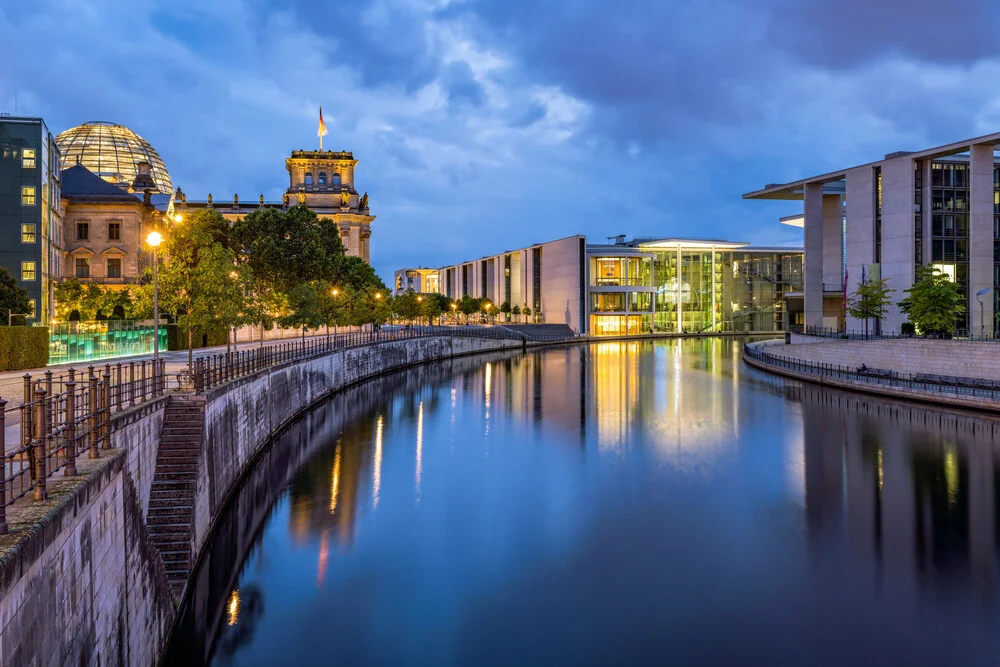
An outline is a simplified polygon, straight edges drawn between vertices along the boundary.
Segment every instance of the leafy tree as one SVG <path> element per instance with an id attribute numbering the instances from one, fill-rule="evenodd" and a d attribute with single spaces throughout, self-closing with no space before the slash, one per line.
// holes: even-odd
<path id="1" fill-rule="evenodd" d="M 458 312 L 462 313 L 466 324 L 468 324 L 469 316 L 480 311 L 480 304 L 481 300 L 472 297 L 468 295 L 464 295 L 458 302 Z"/>
<path id="2" fill-rule="evenodd" d="M 236 266 L 237 254 L 219 233 L 227 223 L 218 212 L 212 209 L 203 209 L 189 216 L 182 225 L 175 226 L 166 237 L 159 253 L 165 260 L 159 274 L 161 306 L 164 311 L 176 313 L 178 325 L 187 331 L 189 370 L 193 362 L 193 331 L 219 325 L 229 330 L 244 318 L 244 289 L 243 282 L 250 274 L 248 265 Z"/>
<path id="3" fill-rule="evenodd" d="M 517 320 L 519 323 L 521 314 L 521 309 L 519 305 L 514 305 L 511 309 L 511 313 Z"/>
<path id="4" fill-rule="evenodd" d="M 522 309 L 522 312 L 525 317 L 525 321 L 526 323 L 531 321 L 530 318 L 532 314 L 531 308 L 525 303 Z"/>
<path id="5" fill-rule="evenodd" d="M 324 298 L 321 294 L 321 289 L 326 285 L 313 282 L 301 284 L 292 288 L 288 296 L 288 303 L 289 309 L 287 313 L 277 318 L 279 325 L 288 328 L 301 328 L 303 343 L 307 328 L 317 328 L 328 323 L 327 314 L 324 308 Z"/>
<path id="6" fill-rule="evenodd" d="M 954 332 L 956 319 L 965 313 L 965 305 L 961 287 L 939 269 L 924 265 L 916 268 L 916 282 L 908 289 L 904 290 L 909 296 L 898 303 L 900 309 L 918 329 L 921 334 L 950 334 Z"/>
<path id="7" fill-rule="evenodd" d="M 391 299 L 391 311 L 398 317 L 407 321 L 411 321 L 420 315 L 422 311 L 422 296 L 418 302 L 418 294 L 412 291 L 407 291 Z"/>
<path id="8" fill-rule="evenodd" d="M 32 304 L 27 291 L 20 287 L 14 277 L 4 268 L 0 266 L 0 308 L 2 312 L 0 319 L 5 326 L 10 323 L 24 325 L 25 321 L 24 315 L 32 312 Z M 23 317 L 9 317 L 12 313 L 14 316 L 21 315 Z"/>
<path id="9" fill-rule="evenodd" d="M 885 316 L 891 303 L 890 295 L 895 291 L 886 286 L 888 279 L 883 278 L 879 280 L 869 280 L 859 284 L 855 292 L 850 295 L 847 304 L 847 312 L 851 317 L 865 321 L 865 335 L 868 336 L 869 319 L 879 319 Z"/>
<path id="10" fill-rule="evenodd" d="M 439 318 L 446 312 L 450 311 L 450 305 L 451 301 L 446 295 L 437 293 L 424 294 L 423 309 L 423 314 L 428 317 L 429 324 L 433 324 L 434 318 Z"/>
<path id="11" fill-rule="evenodd" d="M 499 307 L 500 312 L 504 314 L 505 321 L 509 321 L 512 310 L 511 306 L 509 302 L 505 300 Z"/>

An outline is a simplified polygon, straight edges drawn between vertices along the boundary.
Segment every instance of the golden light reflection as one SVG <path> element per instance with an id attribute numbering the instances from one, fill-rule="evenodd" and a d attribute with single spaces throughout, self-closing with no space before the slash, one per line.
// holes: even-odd
<path id="1" fill-rule="evenodd" d="M 492 366 L 492 363 L 487 363 L 485 369 L 484 391 L 485 399 L 486 417 L 488 418 L 491 405 Z"/>
<path id="2" fill-rule="evenodd" d="M 376 426 L 376 433 L 373 472 L 373 509 L 377 507 L 379 500 L 381 476 L 381 471 L 383 454 L 382 450 L 383 444 L 383 416 L 379 415 Z"/>
<path id="3" fill-rule="evenodd" d="M 959 469 L 957 453 L 954 447 L 950 446 L 945 451 L 944 470 L 948 499 L 949 504 L 955 505 L 958 501 L 959 477 Z"/>
<path id="4" fill-rule="evenodd" d="M 240 606 L 240 598 L 238 589 L 234 589 L 229 598 L 227 605 L 227 622 L 229 626 L 234 626 L 238 622 L 238 618 Z"/>
<path id="5" fill-rule="evenodd" d="M 883 451 L 880 447 L 877 451 L 877 464 L 878 486 L 881 491 L 884 481 L 883 455 Z"/>
<path id="6" fill-rule="evenodd" d="M 423 434 L 423 401 L 420 401 L 418 408 L 417 425 L 416 457 L 415 486 L 416 491 L 419 495 L 421 485 L 422 469 L 422 456 Z"/>
<path id="7" fill-rule="evenodd" d="M 317 583 L 317 587 L 323 584 L 327 567 L 329 554 L 329 528 L 323 530 L 321 537 L 318 562 Z"/>
<path id="8" fill-rule="evenodd" d="M 341 467 L 341 445 L 338 443 L 335 450 L 335 455 L 334 464 L 331 477 L 331 491 L 330 506 L 329 510 L 331 514 L 335 513 L 337 505 L 339 492 Z"/>

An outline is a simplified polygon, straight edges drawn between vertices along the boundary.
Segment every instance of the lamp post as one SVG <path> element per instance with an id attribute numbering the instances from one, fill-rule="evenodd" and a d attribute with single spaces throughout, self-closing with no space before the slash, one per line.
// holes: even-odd
<path id="1" fill-rule="evenodd" d="M 981 334 L 981 338 L 985 338 L 984 304 L 982 297 L 990 292 L 992 289 L 987 287 L 980 290 L 975 295 L 980 306 Z"/>
<path id="2" fill-rule="evenodd" d="M 158 326 L 158 255 L 157 250 L 162 241 L 162 237 L 159 232 L 153 231 L 147 237 L 147 244 L 153 249 L 154 289 L 153 295 L 154 321 L 153 332 L 154 336 L 153 345 L 153 365 L 154 387 L 158 386 L 156 378 L 159 372 L 159 344 L 158 339 L 159 335 Z"/>
<path id="3" fill-rule="evenodd" d="M 456 312 L 457 308 L 457 304 L 453 302 L 450 306 L 453 312 L 453 320 L 455 325 L 457 326 L 457 314 Z"/>

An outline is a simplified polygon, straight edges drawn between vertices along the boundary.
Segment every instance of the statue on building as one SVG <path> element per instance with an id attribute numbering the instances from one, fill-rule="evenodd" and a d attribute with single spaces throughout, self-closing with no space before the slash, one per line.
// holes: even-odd
<path id="1" fill-rule="evenodd" d="M 350 193 L 346 189 L 341 191 L 341 208 L 345 208 L 349 207 L 350 201 Z"/>
<path id="2" fill-rule="evenodd" d="M 211 193 L 209 193 L 207 199 L 207 203 L 210 208 L 213 204 L 213 198 Z"/>
<path id="3" fill-rule="evenodd" d="M 264 196 L 262 193 L 259 198 L 259 202 L 260 206 L 263 206 L 265 202 Z"/>
<path id="4" fill-rule="evenodd" d="M 359 210 L 367 210 L 369 207 L 369 197 L 366 191 L 362 197 L 361 197 L 359 205 Z"/>
<path id="5" fill-rule="evenodd" d="M 299 204 L 303 204 L 304 205 L 306 201 L 306 195 L 304 191 L 301 187 L 297 194 L 298 202 Z"/>
<path id="6" fill-rule="evenodd" d="M 239 205 L 238 194 L 234 194 L 233 203 L 233 207 L 238 209 Z"/>
<path id="7" fill-rule="evenodd" d="M 283 206 L 286 208 L 289 206 L 289 193 L 285 192 L 282 197 Z"/>

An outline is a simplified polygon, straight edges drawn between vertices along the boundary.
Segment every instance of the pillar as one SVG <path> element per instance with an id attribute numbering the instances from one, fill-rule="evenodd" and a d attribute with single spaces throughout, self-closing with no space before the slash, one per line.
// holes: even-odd
<path id="1" fill-rule="evenodd" d="M 968 300 L 971 328 L 970 334 L 992 336 L 993 326 L 993 292 L 982 297 L 983 309 L 974 295 L 983 288 L 993 288 L 993 219 L 994 185 L 993 181 L 994 145 L 973 145 L 970 149 L 970 210 L 969 289 Z"/>
<path id="2" fill-rule="evenodd" d="M 842 199 L 840 195 L 825 195 L 823 199 L 823 283 L 825 292 L 842 291 L 843 283 L 843 210 Z M 843 311 L 842 307 L 829 312 L 829 316 L 840 317 Z M 834 302 L 829 305 L 834 307 Z"/>
<path id="3" fill-rule="evenodd" d="M 846 246 L 845 244 L 848 295 L 855 291 L 861 279 L 863 265 L 871 264 L 874 260 L 874 220 L 873 215 L 874 175 L 872 166 L 864 166 L 849 170 L 846 175 Z M 859 330 L 864 328 L 864 322 L 849 317 L 847 324 L 848 330 Z"/>
<path id="4" fill-rule="evenodd" d="M 823 183 L 807 183 L 804 187 L 804 223 L 805 255 L 804 259 L 805 323 L 806 327 L 823 327 L 823 251 L 824 245 L 823 222 Z"/>

